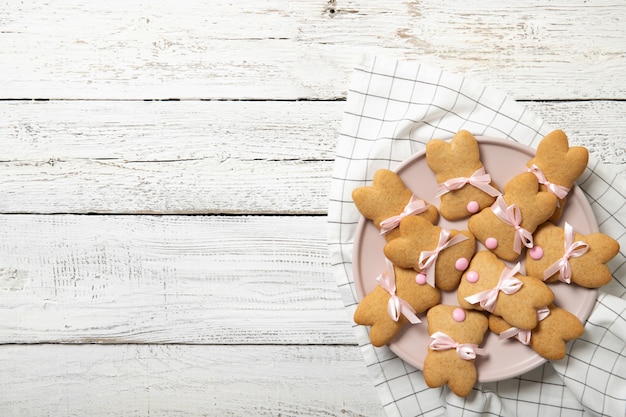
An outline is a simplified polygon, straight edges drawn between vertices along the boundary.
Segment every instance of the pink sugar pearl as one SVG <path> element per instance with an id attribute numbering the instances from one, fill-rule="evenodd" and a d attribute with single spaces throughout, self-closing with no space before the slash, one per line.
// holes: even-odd
<path id="1" fill-rule="evenodd" d="M 498 245 L 498 241 L 496 238 L 490 237 L 491 238 L 487 238 L 485 242 L 485 246 L 489 249 L 495 249 Z"/>
<path id="2" fill-rule="evenodd" d="M 466 276 L 466 280 L 471 283 L 474 283 L 478 281 L 479 277 L 478 273 L 475 271 L 469 271 Z"/>
<path id="3" fill-rule="evenodd" d="M 465 319 L 466 318 L 466 314 L 464 310 L 460 308 L 455 308 L 453 311 L 452 316 L 455 321 L 459 322 L 463 322 Z"/>
<path id="4" fill-rule="evenodd" d="M 463 271 L 468 268 L 469 262 L 467 259 L 468 258 L 459 258 L 455 263 L 455 269 L 459 271 Z"/>
<path id="5" fill-rule="evenodd" d="M 422 273 L 418 273 L 415 279 L 417 284 L 422 285 L 424 285 L 427 281 L 427 279 L 426 275 Z"/>
<path id="6" fill-rule="evenodd" d="M 480 208 L 478 202 L 474 201 L 470 201 L 467 205 L 466 209 L 467 209 L 468 212 L 473 214 L 474 213 L 478 212 L 479 208 Z"/>
<path id="7" fill-rule="evenodd" d="M 534 260 L 540 260 L 543 256 L 544 253 L 542 248 L 539 246 L 534 246 L 534 247 L 530 249 L 529 253 L 530 257 Z"/>

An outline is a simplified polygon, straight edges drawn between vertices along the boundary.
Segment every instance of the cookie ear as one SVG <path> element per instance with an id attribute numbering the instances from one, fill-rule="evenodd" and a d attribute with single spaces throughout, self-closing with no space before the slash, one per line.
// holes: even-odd
<path id="1" fill-rule="evenodd" d="M 426 160 L 427 164 L 432 171 L 436 173 L 445 167 L 447 159 L 450 153 L 451 144 L 445 141 L 438 139 L 434 139 L 427 142 L 426 147 Z"/>
<path id="2" fill-rule="evenodd" d="M 452 139 L 449 143 L 441 140 L 432 140 L 426 144 L 426 160 L 429 167 L 439 178 L 439 174 L 443 174 L 443 181 L 452 177 L 470 176 L 477 169 L 481 167 L 480 156 L 478 144 L 475 138 L 469 131 L 460 130 Z"/>
<path id="3" fill-rule="evenodd" d="M 453 138 L 451 142 L 451 151 L 456 160 L 477 160 L 480 158 L 478 144 L 476 139 L 469 131 L 461 130 Z"/>
<path id="4" fill-rule="evenodd" d="M 375 202 L 377 190 L 370 187 L 365 186 L 356 188 L 352 192 L 352 198 L 357 208 L 365 217 L 369 218 L 376 217 L 378 211 Z"/>
<path id="5" fill-rule="evenodd" d="M 395 173 L 393 171 L 385 169 L 380 169 L 375 172 L 373 179 L 372 186 L 376 187 L 387 188 L 392 187 L 396 188 L 400 188 L 405 187 L 405 185 L 401 178 Z"/>
<path id="6" fill-rule="evenodd" d="M 587 149 L 580 146 L 570 147 L 568 139 L 565 133 L 561 130 L 555 130 L 544 137 L 538 146 L 536 156 L 532 159 L 530 164 L 535 163 L 539 166 L 546 176 L 548 180 L 557 184 L 570 188 L 574 182 L 584 171 L 588 163 L 589 154 Z"/>
<path id="7" fill-rule="evenodd" d="M 557 202 L 557 197 L 553 194 L 547 191 L 540 191 L 538 179 L 533 173 L 527 172 L 523 172 L 512 178 L 504 187 L 504 194 L 507 198 L 508 204 L 516 203 L 522 209 L 535 207 L 538 210 L 545 211 L 554 210 Z"/>
<path id="8" fill-rule="evenodd" d="M 400 236 L 386 243 L 383 249 L 384 255 L 396 265 L 403 268 L 416 268 L 419 262 L 420 248 L 416 246 L 419 242 L 426 247 L 435 247 L 441 228 L 432 224 L 428 220 L 418 216 L 408 216 L 401 220 L 399 228 L 400 232 Z"/>
<path id="9" fill-rule="evenodd" d="M 382 287 L 378 286 L 361 300 L 356 309 L 353 318 L 356 323 L 361 325 L 370 326 L 370 339 L 373 345 L 379 347 L 388 343 L 404 324 L 408 323 L 405 317 L 401 316 L 397 322 L 393 321 L 389 316 L 387 312 L 387 304 L 390 296 Z"/>
<path id="10" fill-rule="evenodd" d="M 539 144 L 537 148 L 537 157 L 543 160 L 549 159 L 555 156 L 560 158 L 565 157 L 569 148 L 569 143 L 566 134 L 561 130 L 554 130 L 544 137 Z"/>
<path id="11" fill-rule="evenodd" d="M 604 264 L 608 262 L 616 256 L 619 251 L 620 247 L 619 243 L 608 235 L 601 233 L 592 233 L 584 238 L 591 248 L 593 248 L 597 258 L 599 262 Z"/>
<path id="12" fill-rule="evenodd" d="M 539 188 L 539 184 L 538 180 L 534 174 L 526 172 L 524 172 L 516 175 L 507 182 L 504 187 L 504 195 L 520 195 L 531 196 L 538 193 Z"/>
<path id="13" fill-rule="evenodd" d="M 559 360 L 566 356 L 566 342 L 580 337 L 584 332 L 584 327 L 577 317 L 571 313 L 554 305 L 550 305 L 550 315 L 538 323 L 537 327 L 532 331 L 532 335 L 530 341 L 530 347 L 546 359 L 553 360 Z"/>
<path id="14" fill-rule="evenodd" d="M 586 148 L 576 146 L 578 147 L 570 147 L 567 153 L 567 157 L 566 157 L 568 165 L 571 167 L 571 177 L 575 178 L 571 182 L 575 181 L 584 171 L 588 164 L 589 154 Z"/>
<path id="15" fill-rule="evenodd" d="M 355 188 L 352 192 L 352 198 L 360 213 L 370 219 L 375 220 L 389 212 L 401 211 L 403 206 L 410 197 L 411 191 L 406 188 L 401 178 L 392 171 L 384 169 L 380 169 L 375 172 L 371 186 L 364 186 Z M 388 199 L 382 205 L 379 200 L 382 198 Z M 387 206 L 392 203 L 391 209 Z M 385 197 L 386 192 L 390 197 Z"/>

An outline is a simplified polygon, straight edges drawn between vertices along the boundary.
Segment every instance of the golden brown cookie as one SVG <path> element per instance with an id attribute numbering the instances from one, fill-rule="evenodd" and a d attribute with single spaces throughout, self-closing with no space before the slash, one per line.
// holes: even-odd
<path id="1" fill-rule="evenodd" d="M 559 360 L 565 357 L 566 351 L 566 342 L 580 337 L 584 331 L 583 325 L 576 316 L 569 312 L 552 304 L 545 308 L 550 312 L 544 318 L 540 320 L 535 328 L 529 331 L 524 331 L 513 327 L 502 318 L 494 315 L 489 316 L 489 327 L 491 331 L 505 338 L 515 338 L 519 341 L 527 345 L 543 357 L 549 360 Z"/>
<path id="2" fill-rule="evenodd" d="M 548 282 L 562 281 L 566 283 L 572 282 L 578 285 L 588 288 L 596 288 L 609 283 L 612 277 L 611 272 L 606 264 L 618 254 L 620 247 L 619 243 L 606 234 L 600 233 L 593 233 L 585 236 L 578 233 L 567 222 L 562 228 L 548 222 L 537 229 L 534 236 L 535 248 L 526 252 L 526 274 Z"/>
<path id="3" fill-rule="evenodd" d="M 401 219 L 408 215 L 417 215 L 425 218 L 433 224 L 438 221 L 439 215 L 437 208 L 417 196 L 407 187 L 397 173 L 383 168 L 375 172 L 372 184 L 368 186 L 359 187 L 353 190 L 352 197 L 357 208 L 364 217 L 371 220 L 376 227 L 384 234 L 386 239 L 390 240 L 396 237 L 398 233 L 397 228 Z"/>
<path id="4" fill-rule="evenodd" d="M 468 227 L 475 237 L 499 257 L 505 260 L 512 261 L 520 256 L 524 247 L 531 248 L 533 244 L 532 233 L 552 215 L 556 206 L 556 195 L 546 191 L 540 191 L 538 181 L 534 174 L 526 172 L 517 175 L 508 181 L 504 187 L 504 194 L 497 198 L 493 206 L 485 209 L 469 218 Z"/>
<path id="5" fill-rule="evenodd" d="M 431 340 L 424 363 L 423 370 L 425 380 L 428 386 L 433 388 L 447 384 L 456 395 L 464 397 L 470 393 L 477 380 L 478 375 L 475 364 L 476 356 L 486 354 L 479 346 L 482 342 L 488 327 L 488 318 L 481 312 L 464 310 L 459 307 L 440 304 L 430 309 L 427 314 L 428 330 Z"/>
<path id="6" fill-rule="evenodd" d="M 522 329 L 529 330 L 534 328 L 537 324 L 537 309 L 544 307 L 552 303 L 554 299 L 554 294 L 542 281 L 519 273 L 519 262 L 515 267 L 511 268 L 489 251 L 480 251 L 473 258 L 468 268 L 463 274 L 457 293 L 459 305 L 464 308 L 490 312 L 501 317 L 513 326 Z"/>
<path id="7" fill-rule="evenodd" d="M 544 137 L 537 147 L 536 156 L 528 161 L 527 168 L 536 175 L 540 182 L 542 190 L 554 193 L 558 198 L 557 206 L 550 220 L 555 222 L 561 217 L 566 201 L 566 197 L 575 182 L 583 173 L 588 163 L 588 150 L 580 146 L 570 147 L 566 134 L 561 130 L 555 130 Z"/>
<path id="8" fill-rule="evenodd" d="M 440 291 L 430 286 L 417 284 L 415 280 L 416 272 L 411 269 L 405 269 L 393 266 L 388 263 L 387 269 L 377 280 L 379 284 L 375 289 L 364 297 L 359 304 L 354 314 L 354 320 L 357 324 L 371 326 L 369 335 L 372 345 L 379 347 L 388 343 L 402 327 L 413 321 L 418 324 L 413 315 L 421 313 L 440 302 Z"/>
<path id="9" fill-rule="evenodd" d="M 439 187 L 437 194 L 440 198 L 439 210 L 442 217 L 451 220 L 458 220 L 469 216 L 487 207 L 491 206 L 500 192 L 495 186 L 489 174 L 485 170 L 480 158 L 478 142 L 470 132 L 461 129 L 449 142 L 441 140 L 430 140 L 426 146 L 426 160 L 429 167 L 435 174 Z"/>
<path id="10" fill-rule="evenodd" d="M 448 230 L 434 225 L 422 217 L 412 216 L 402 220 L 400 224 L 400 236 L 388 242 L 384 248 L 384 253 L 394 264 L 403 268 L 412 268 L 417 272 L 422 273 L 422 279 L 444 291 L 451 291 L 457 288 L 462 273 L 467 268 L 475 250 L 475 239 L 469 231 Z"/>

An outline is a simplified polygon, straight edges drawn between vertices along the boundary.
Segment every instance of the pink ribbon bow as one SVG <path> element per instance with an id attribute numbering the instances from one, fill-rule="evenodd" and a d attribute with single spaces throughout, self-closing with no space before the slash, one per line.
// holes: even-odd
<path id="1" fill-rule="evenodd" d="M 492 207 L 492 210 L 497 217 L 510 226 L 515 227 L 515 236 L 513 250 L 520 255 L 522 244 L 528 248 L 532 248 L 534 246 L 532 233 L 520 226 L 522 219 L 521 210 L 515 204 L 507 205 L 502 195 L 497 197 L 496 201 Z"/>
<path id="2" fill-rule="evenodd" d="M 501 291 L 508 295 L 516 293 L 521 288 L 523 283 L 513 276 L 519 272 L 521 266 L 519 262 L 512 268 L 505 266 L 500 276 L 498 284 L 495 287 L 467 297 L 464 299 L 471 304 L 479 303 L 482 308 L 488 312 L 492 313 L 495 308 L 498 295 L 500 291 Z"/>
<path id="3" fill-rule="evenodd" d="M 460 233 L 456 235 L 451 239 L 449 239 L 450 231 L 442 228 L 440 233 L 438 242 L 435 250 L 423 251 L 420 253 L 418 267 L 424 272 L 426 272 L 427 282 L 431 287 L 435 288 L 435 263 L 441 251 L 455 244 L 459 243 L 468 239 L 467 236 Z"/>
<path id="4" fill-rule="evenodd" d="M 563 186 L 548 181 L 545 175 L 541 169 L 534 163 L 530 168 L 527 168 L 528 171 L 533 173 L 537 178 L 539 182 L 547 187 L 549 191 L 556 195 L 560 200 L 566 197 L 570 190 Z"/>
<path id="5" fill-rule="evenodd" d="M 573 227 L 566 221 L 564 229 L 564 234 L 565 238 L 564 247 L 565 252 L 563 256 L 544 271 L 544 280 L 549 278 L 558 271 L 559 275 L 558 279 L 570 285 L 572 272 L 570 263 L 569 262 L 569 258 L 574 257 L 579 257 L 583 255 L 588 251 L 589 247 L 587 243 L 582 241 L 578 241 L 574 242 L 575 233 Z"/>
<path id="6" fill-rule="evenodd" d="M 401 315 L 403 315 L 413 324 L 421 323 L 421 320 L 416 316 L 416 312 L 410 304 L 396 295 L 395 275 L 392 263 L 387 259 L 385 259 L 387 267 L 387 270 L 376 278 L 377 283 L 390 294 L 387 310 L 389 315 L 394 322 L 398 321 Z"/>
<path id="7" fill-rule="evenodd" d="M 425 212 L 429 206 L 423 200 L 417 199 L 413 194 L 409 201 L 403 210 L 399 215 L 393 216 L 380 222 L 380 234 L 383 235 L 388 233 L 399 225 L 401 220 L 406 216 L 419 214 Z"/>
<path id="8" fill-rule="evenodd" d="M 531 330 L 520 329 L 515 327 L 512 327 L 499 334 L 499 340 L 506 339 L 514 337 L 518 339 L 522 344 L 527 345 L 530 343 L 532 332 Z M 544 307 L 537 310 L 537 317 L 539 321 L 544 320 L 550 313 L 549 307 Z"/>
<path id="9" fill-rule="evenodd" d="M 439 187 L 437 191 L 436 198 L 451 191 L 460 189 L 469 183 L 469 184 L 494 197 L 500 195 L 500 191 L 490 185 L 491 180 L 491 176 L 485 173 L 485 168 L 483 166 L 477 170 L 469 177 L 459 177 L 450 179 L 442 183 L 438 183 Z"/>
<path id="10" fill-rule="evenodd" d="M 443 332 L 437 331 L 431 335 L 431 339 L 430 348 L 435 351 L 439 351 L 452 349 L 456 349 L 457 354 L 461 359 L 468 360 L 476 359 L 476 355 L 485 355 L 486 351 L 485 349 L 478 348 L 478 346 L 474 344 L 461 344 L 456 342 L 449 336 Z"/>

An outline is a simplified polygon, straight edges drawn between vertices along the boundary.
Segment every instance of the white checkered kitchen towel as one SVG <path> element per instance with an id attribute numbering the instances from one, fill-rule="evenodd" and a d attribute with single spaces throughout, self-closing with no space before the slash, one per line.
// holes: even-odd
<path id="1" fill-rule="evenodd" d="M 355 69 L 345 108 L 332 182 L 329 211 L 329 246 L 332 264 L 349 318 L 353 315 L 357 302 L 352 273 L 353 240 L 359 216 L 350 196 L 353 189 L 370 183 L 374 172 L 380 168 L 392 169 L 413 154 L 423 149 L 430 139 L 450 137 L 463 128 L 477 135 L 508 138 L 535 148 L 542 137 L 554 129 L 504 94 L 469 79 L 412 62 L 376 57 L 364 57 Z M 626 415 L 626 180 L 591 156 L 588 168 L 577 182 L 590 201 L 601 231 L 619 241 L 622 250 L 609 264 L 614 278 L 610 284 L 601 288 L 596 305 L 585 327 L 585 335 L 570 344 L 567 356 L 562 361 L 552 361 L 524 375 L 499 382 L 477 384 L 468 398 L 458 398 L 446 388 L 430 389 L 425 383 L 421 372 L 398 358 L 387 347 L 377 348 L 370 344 L 366 327 L 353 324 L 364 357 L 388 416 L 468 416 L 481 415 L 512 416 L 547 415 L 576 416 L 602 415 L 612 417 Z M 583 142 L 584 138 L 569 138 L 573 142 Z"/>

